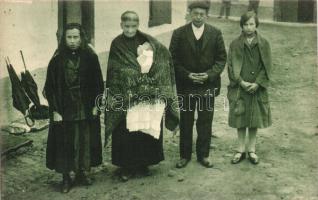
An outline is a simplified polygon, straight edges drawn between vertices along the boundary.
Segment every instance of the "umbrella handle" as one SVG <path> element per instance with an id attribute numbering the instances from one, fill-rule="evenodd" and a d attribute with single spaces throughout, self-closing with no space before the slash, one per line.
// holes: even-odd
<path id="1" fill-rule="evenodd" d="M 24 58 L 22 50 L 20 50 L 20 52 L 22 59 L 24 65 L 25 71 L 27 70 Z"/>
<path id="2" fill-rule="evenodd" d="M 26 123 L 29 127 L 33 127 L 35 123 L 35 120 L 31 118 L 30 110 L 28 108 L 26 115 L 24 116 Z"/>
<path id="3" fill-rule="evenodd" d="M 26 123 L 29 127 L 33 127 L 35 124 L 35 120 L 31 118 L 29 117 L 31 116 L 26 116 L 24 117 L 26 122 Z"/>

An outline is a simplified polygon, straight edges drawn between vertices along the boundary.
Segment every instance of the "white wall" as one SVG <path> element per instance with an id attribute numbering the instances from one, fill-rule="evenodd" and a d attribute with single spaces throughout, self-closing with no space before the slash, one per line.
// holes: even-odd
<path id="1" fill-rule="evenodd" d="M 46 67 L 57 46 L 56 33 L 57 30 L 58 10 L 57 0 L 47 0 L 43 1 L 35 0 L 21 0 L 14 3 L 0 0 L 0 25 L 1 29 L 0 34 L 0 78 L 8 75 L 3 56 L 9 56 L 12 63 L 18 73 L 23 70 L 23 64 L 18 50 L 23 50 L 27 66 L 31 70 L 42 67 Z M 169 31 L 185 23 L 186 1 L 180 0 L 172 0 L 172 25 L 163 25 L 156 27 L 148 28 L 149 12 L 149 0 L 95 0 L 95 47 L 97 52 L 101 52 L 109 49 L 112 39 L 121 33 L 120 22 L 120 15 L 127 10 L 134 10 L 140 15 L 140 30 L 144 31 L 154 36 L 163 32 Z"/>
<path id="2" fill-rule="evenodd" d="M 104 51 L 109 48 L 111 40 L 119 34 L 121 33 L 120 22 L 120 17 L 123 12 L 127 10 L 131 10 L 135 11 L 139 14 L 140 20 L 140 28 L 141 30 L 145 29 L 146 22 L 149 17 L 149 2 L 147 1 L 118 0 L 114 1 L 115 0 L 106 0 L 102 1 L 96 1 L 95 4 L 95 48 L 97 52 Z"/>
<path id="3" fill-rule="evenodd" d="M 14 3 L 7 1 L 0 1 L 0 25 L 1 29 L 0 34 L 0 78 L 8 75 L 3 56 L 9 56 L 12 63 L 17 72 L 23 71 L 23 66 L 19 51 L 22 50 L 24 55 L 27 66 L 30 70 L 41 67 L 46 67 L 57 45 L 57 42 L 55 34 L 57 29 L 57 0 L 48 0 L 44 1 L 17 1 Z"/>

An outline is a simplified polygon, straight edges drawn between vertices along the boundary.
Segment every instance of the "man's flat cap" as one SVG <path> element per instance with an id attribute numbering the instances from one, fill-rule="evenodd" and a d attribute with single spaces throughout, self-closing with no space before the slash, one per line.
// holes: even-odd
<path id="1" fill-rule="evenodd" d="M 197 8 L 210 9 L 210 1 L 208 0 L 202 1 L 196 0 L 198 1 L 192 0 L 194 1 L 190 1 L 188 7 L 190 10 L 194 8 Z"/>

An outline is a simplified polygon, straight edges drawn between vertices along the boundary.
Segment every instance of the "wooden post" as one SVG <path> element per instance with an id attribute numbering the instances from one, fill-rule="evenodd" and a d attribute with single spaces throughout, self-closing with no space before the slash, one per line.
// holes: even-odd
<path id="1" fill-rule="evenodd" d="M 71 23 L 78 23 L 82 25 L 86 32 L 88 38 L 89 44 L 90 42 L 93 46 L 94 44 L 94 35 L 95 31 L 94 16 L 94 0 L 69 1 L 58 0 L 58 26 L 57 37 L 58 41 L 60 41 L 62 34 L 64 28 L 66 24 Z"/>
<path id="2" fill-rule="evenodd" d="M 172 4 L 171 0 L 150 0 L 149 5 L 149 9 L 150 13 L 148 26 L 151 27 L 160 25 L 165 24 L 171 24 L 172 18 Z"/>
<path id="3" fill-rule="evenodd" d="M 66 20 L 65 13 L 65 6 L 64 1 L 58 1 L 58 29 L 56 33 L 57 40 L 58 42 L 59 43 L 61 39 L 63 31 L 63 28 L 65 24 L 65 18 Z"/>
<path id="4" fill-rule="evenodd" d="M 287 22 L 297 22 L 298 20 L 298 0 L 274 0 L 274 19 L 278 21 Z"/>
<path id="5" fill-rule="evenodd" d="M 89 44 L 90 42 L 93 46 L 94 45 L 95 33 L 95 22 L 94 18 L 95 14 L 94 4 L 94 0 L 84 0 L 86 1 L 82 1 L 81 9 L 82 11 L 82 25 L 86 32 L 88 38 Z"/>

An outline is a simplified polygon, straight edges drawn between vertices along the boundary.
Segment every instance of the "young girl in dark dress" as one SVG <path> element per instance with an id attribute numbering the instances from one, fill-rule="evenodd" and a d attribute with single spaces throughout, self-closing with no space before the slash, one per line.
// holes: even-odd
<path id="1" fill-rule="evenodd" d="M 63 174 L 62 191 L 64 193 L 68 192 L 71 186 L 71 182 L 70 172 L 74 171 L 76 175 L 75 178 L 76 182 L 85 185 L 91 185 L 91 180 L 87 175 L 91 166 L 96 166 L 102 163 L 102 152 L 100 130 L 100 122 L 97 108 L 95 105 L 95 100 L 97 96 L 103 93 L 103 80 L 99 62 L 97 56 L 92 49 L 88 46 L 84 32 L 82 28 L 79 24 L 68 24 L 65 29 L 57 51 L 49 63 L 44 91 L 46 97 L 48 101 L 50 113 L 50 122 L 47 147 L 47 160 L 46 164 L 48 168 Z"/>
<path id="2" fill-rule="evenodd" d="M 256 135 L 258 128 L 265 128 L 271 126 L 271 113 L 268 96 L 267 88 L 268 88 L 271 76 L 271 52 L 269 43 L 256 31 L 259 24 L 258 18 L 254 12 L 250 11 L 241 16 L 240 25 L 242 29 L 242 34 L 230 44 L 228 59 L 228 73 L 230 81 L 230 85 L 228 87 L 228 97 L 230 106 L 229 119 L 229 127 L 237 128 L 238 138 L 238 149 L 231 162 L 236 165 L 246 157 L 245 151 L 247 149 L 250 162 L 258 165 L 259 159 L 256 153 Z M 245 138 L 248 130 L 248 140 L 246 148 L 245 146 Z"/>

